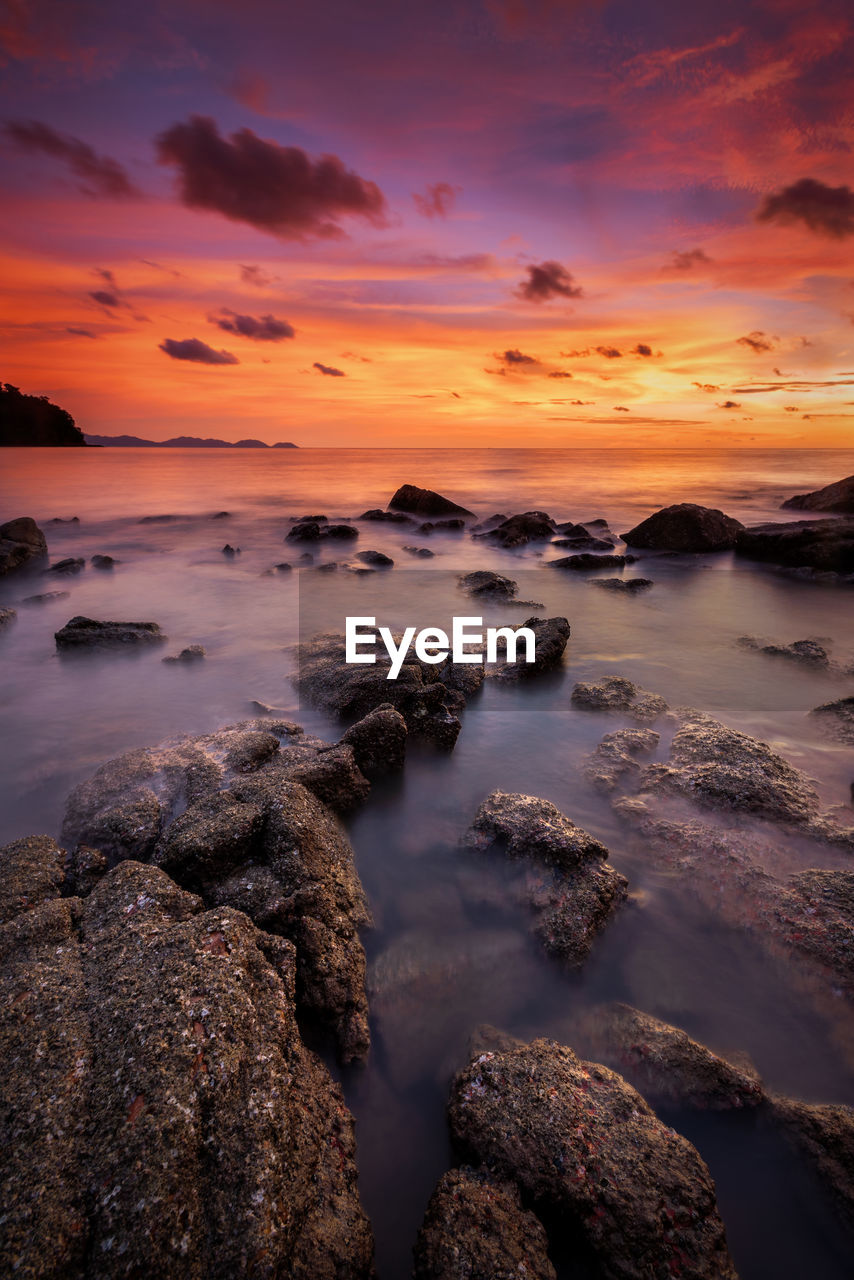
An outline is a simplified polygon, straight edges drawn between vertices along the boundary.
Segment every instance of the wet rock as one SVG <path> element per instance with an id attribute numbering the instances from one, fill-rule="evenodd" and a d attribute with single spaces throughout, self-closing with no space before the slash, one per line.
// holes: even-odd
<path id="1" fill-rule="evenodd" d="M 527 900 L 534 914 L 533 931 L 549 953 L 576 967 L 584 962 L 598 933 L 627 895 L 627 880 L 605 863 L 609 852 L 602 843 L 574 824 L 550 802 L 541 798 L 495 791 L 483 802 L 462 842 L 465 848 L 482 851 L 501 850 L 511 859 L 530 862 L 537 874 L 526 882 Z"/>
<path id="2" fill-rule="evenodd" d="M 732 549 L 744 527 L 740 522 L 718 510 L 691 503 L 682 503 L 663 508 L 622 536 L 627 545 L 638 548 L 684 552 L 708 552 Z"/>
<path id="3" fill-rule="evenodd" d="M 314 542 L 324 540 L 331 540 L 336 541 L 356 539 L 359 535 L 357 529 L 353 526 L 345 524 L 337 524 L 321 523 L 314 519 L 305 518 L 293 525 L 285 540 L 301 542 Z"/>
<path id="4" fill-rule="evenodd" d="M 819 705 L 811 711 L 810 715 L 819 717 L 820 722 L 833 737 L 844 743 L 854 744 L 854 696 Z"/>
<path id="5" fill-rule="evenodd" d="M 854 514 L 854 475 L 826 486 L 816 491 L 794 496 L 781 503 L 781 508 L 811 511 L 836 512 Z"/>
<path id="6" fill-rule="evenodd" d="M 100 621 L 77 615 L 55 634 L 57 648 L 136 647 L 164 642 L 169 638 L 162 633 L 158 624 L 150 622 L 128 622 Z"/>
<path id="7" fill-rule="evenodd" d="M 28 517 L 22 517 L 0 525 L 0 577 L 28 566 L 47 556 L 47 544 L 44 534 L 34 521 Z"/>
<path id="8" fill-rule="evenodd" d="M 342 741 L 352 747 L 356 763 L 361 772 L 370 780 L 401 770 L 405 763 L 407 729 L 405 719 L 389 703 L 378 707 L 349 728 L 342 737 Z"/>
<path id="9" fill-rule="evenodd" d="M 661 1123 L 638 1093 L 618 1075 L 604 1066 L 580 1060 L 570 1049 L 548 1040 L 536 1040 L 529 1046 L 480 1056 L 455 1078 L 448 1111 L 453 1141 L 464 1158 L 484 1164 L 493 1176 L 515 1181 L 527 1203 L 577 1232 L 594 1257 L 598 1274 L 606 1280 L 639 1280 L 643 1277 L 684 1275 L 700 1280 L 735 1280 L 710 1173 L 692 1144 Z"/>
<path id="10" fill-rule="evenodd" d="M 5 1171 L 2 1270 L 37 1277 L 102 1277 L 166 1275 L 213 1280 L 218 1276 L 287 1275 L 336 1280 L 365 1280 L 373 1274 L 371 1232 L 357 1193 L 353 1123 L 338 1087 L 301 1041 L 294 1012 L 295 956 L 290 943 L 261 934 L 243 914 L 224 908 L 208 911 L 155 868 L 127 862 L 104 877 L 88 898 L 47 901 L 0 929 L 3 986 L 13 1014 L 2 1023 Z"/>
<path id="11" fill-rule="evenodd" d="M 85 558 L 66 558 L 50 566 L 47 572 L 68 576 L 76 574 L 82 571 L 85 567 Z"/>
<path id="12" fill-rule="evenodd" d="M 389 511 L 405 512 L 425 518 L 450 516 L 473 517 L 473 513 L 460 505 L 429 489 L 423 489 L 411 484 L 405 484 L 399 487 L 388 503 Z"/>
<path id="13" fill-rule="evenodd" d="M 654 581 L 643 577 L 634 578 L 608 578 L 592 580 L 591 585 L 610 590 L 632 595 L 643 593 L 654 585 Z"/>
<path id="14" fill-rule="evenodd" d="M 615 568 L 621 568 L 628 564 L 633 564 L 637 558 L 631 555 L 578 553 L 553 560 L 547 562 L 548 567 L 583 572 Z"/>
<path id="15" fill-rule="evenodd" d="M 483 533 L 476 535 L 508 549 L 526 545 L 533 541 L 545 541 L 551 539 L 555 530 L 554 521 L 546 512 L 531 511 L 512 516 L 496 527 Z"/>
<path id="16" fill-rule="evenodd" d="M 162 662 L 191 664 L 203 660 L 206 656 L 206 649 L 201 645 L 196 644 L 185 647 L 177 655 L 170 655 L 162 659 Z"/>
<path id="17" fill-rule="evenodd" d="M 434 556 L 434 552 L 428 548 L 411 545 L 405 545 L 401 548 L 409 554 L 421 558 L 431 558 Z"/>
<path id="18" fill-rule="evenodd" d="M 411 524 L 413 522 L 409 516 L 401 512 L 393 511 L 388 511 L 378 508 L 365 511 L 358 519 L 367 521 L 403 524 Z"/>
<path id="19" fill-rule="evenodd" d="M 293 566 L 288 562 L 279 562 L 274 567 L 275 570 L 281 573 L 288 573 L 292 571 Z"/>
<path id="20" fill-rule="evenodd" d="M 329 524 L 322 529 L 321 536 L 326 539 L 341 541 L 348 541 L 353 540 L 359 537 L 359 532 L 354 526 L 342 523 Z"/>
<path id="21" fill-rule="evenodd" d="M 753 636 L 742 636 L 736 641 L 740 647 L 757 651 L 770 656 L 788 658 L 808 666 L 827 669 L 830 664 L 830 658 L 826 649 L 816 640 L 806 639 L 783 645 L 771 643 L 765 644 Z"/>
<path id="22" fill-rule="evenodd" d="M 49 591 L 51 592 L 40 593 L 26 597 L 21 602 L 25 604 L 41 604 L 56 600 L 68 598 L 71 593 L 67 591 Z"/>
<path id="23" fill-rule="evenodd" d="M 580 552 L 610 552 L 614 546 L 613 542 L 602 539 L 596 538 L 584 531 L 581 535 L 564 537 L 553 540 L 551 544 L 555 549 L 570 549 Z"/>
<path id="24" fill-rule="evenodd" d="M 752 559 L 792 568 L 808 567 L 814 570 L 829 571 L 845 575 L 854 572 L 854 520 L 840 519 L 826 519 L 779 523 L 769 523 L 744 529 L 739 535 L 736 549 L 738 554 Z"/>
<path id="25" fill-rule="evenodd" d="M 64 877 L 65 851 L 49 836 L 33 836 L 20 839 L 0 849 L 0 925 L 4 925 L 23 912 L 31 910 L 45 901 L 59 896 Z"/>
<path id="26" fill-rule="evenodd" d="M 53 517 L 46 523 L 53 524 L 80 524 L 80 519 L 76 516 L 68 518 Z"/>
<path id="27" fill-rule="evenodd" d="M 614 1003 L 585 1009 L 573 1022 L 586 1053 L 622 1074 L 651 1104 L 719 1111 L 757 1107 L 764 1099 L 764 1091 L 756 1070 L 734 1064 L 717 1055 L 676 1027 L 623 1003 Z"/>
<path id="28" fill-rule="evenodd" d="M 108 859 L 102 851 L 81 844 L 66 856 L 64 890 L 67 894 L 83 897 L 88 895 L 110 868 Z"/>
<path id="29" fill-rule="evenodd" d="M 654 753 L 661 735 L 650 729 L 636 728 L 619 730 L 604 736 L 591 756 L 585 769 L 585 776 L 601 792 L 612 792 L 626 777 L 635 778 L 639 775 L 641 767 L 636 757 Z"/>
<path id="30" fill-rule="evenodd" d="M 103 554 L 95 554 L 90 559 L 90 563 L 92 567 L 101 570 L 110 570 L 119 562 L 109 555 Z"/>
<path id="31" fill-rule="evenodd" d="M 463 532 L 465 528 L 465 521 L 461 518 L 453 518 L 424 522 L 417 526 L 416 532 L 426 535 L 430 535 L 434 532 L 459 533 Z"/>
<path id="32" fill-rule="evenodd" d="M 386 554 L 376 550 L 363 550 L 355 553 L 355 559 L 366 565 L 385 567 L 390 567 L 394 565 L 394 560 Z"/>
<path id="33" fill-rule="evenodd" d="M 17 616 L 15 609 L 7 607 L 0 607 L 0 629 L 1 629 L 14 620 Z"/>
<path id="34" fill-rule="evenodd" d="M 529 678 L 559 668 L 570 636 L 570 626 L 566 618 L 558 616 L 551 618 L 530 617 L 520 625 L 531 630 L 535 638 L 535 662 L 529 663 L 522 658 L 514 662 L 505 663 L 496 674 L 500 680 L 512 680 Z M 519 645 L 520 650 L 524 651 L 523 646 Z"/>
<path id="35" fill-rule="evenodd" d="M 321 537 L 321 527 L 318 521 L 313 520 L 304 519 L 293 525 L 286 535 L 286 540 L 296 542 L 315 541 L 319 541 Z"/>
<path id="36" fill-rule="evenodd" d="M 854 1109 L 840 1104 L 810 1104 L 783 1097 L 775 1096 L 771 1099 L 772 1117 L 788 1140 L 812 1167 L 833 1197 L 838 1211 L 848 1225 L 854 1227 Z"/>
<path id="37" fill-rule="evenodd" d="M 817 911 L 823 908 L 827 908 L 836 913 L 854 927 L 854 871 L 809 869 L 791 876 L 789 884 L 800 895 Z"/>
<path id="38" fill-rule="evenodd" d="M 487 532 L 506 522 L 509 518 L 505 513 L 497 513 L 484 520 L 479 522 L 471 527 L 471 533 L 476 534 Z"/>
<path id="39" fill-rule="evenodd" d="M 459 578 L 459 585 L 466 593 L 472 596 L 488 596 L 506 599 L 513 599 L 517 593 L 518 585 L 515 581 L 490 570 L 481 570 L 468 573 Z"/>
<path id="40" fill-rule="evenodd" d="M 606 676 L 596 682 L 579 682 L 573 687 L 571 698 L 573 705 L 591 710 L 619 711 L 642 723 L 654 720 L 668 710 L 668 705 L 660 696 L 644 690 L 626 678 L 617 676 Z"/>
<path id="41" fill-rule="evenodd" d="M 415 1246 L 413 1280 L 527 1280 L 555 1280 L 556 1273 L 548 1257 L 546 1235 L 542 1225 L 533 1214 L 523 1209 L 518 1190 L 512 1183 L 492 1180 L 484 1171 L 464 1168 L 450 1171 L 441 1178 L 430 1200 Z"/>
<path id="42" fill-rule="evenodd" d="M 222 549 L 222 554 L 228 557 L 232 557 L 240 553 L 240 547 L 235 548 L 230 544 L 225 544 Z"/>

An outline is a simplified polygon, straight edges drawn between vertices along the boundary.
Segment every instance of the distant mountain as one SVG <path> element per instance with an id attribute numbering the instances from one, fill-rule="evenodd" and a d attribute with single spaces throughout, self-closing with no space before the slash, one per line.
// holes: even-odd
<path id="1" fill-rule="evenodd" d="M 15 447 L 84 447 L 87 443 L 81 430 L 76 426 L 72 417 L 67 411 L 53 404 L 47 397 L 23 394 L 16 386 L 0 383 L 0 446 Z"/>
<path id="2" fill-rule="evenodd" d="M 230 442 L 215 438 L 202 438 L 187 436 L 171 438 L 164 441 L 154 441 L 130 435 L 110 436 L 95 435 L 86 433 L 85 442 L 90 445 L 101 447 L 172 448 L 220 448 L 227 449 L 242 448 L 265 449 L 269 448 L 280 449 L 291 449 L 299 447 L 291 442 L 279 442 L 271 446 L 262 441 L 254 439 L 244 439 L 237 442 Z"/>

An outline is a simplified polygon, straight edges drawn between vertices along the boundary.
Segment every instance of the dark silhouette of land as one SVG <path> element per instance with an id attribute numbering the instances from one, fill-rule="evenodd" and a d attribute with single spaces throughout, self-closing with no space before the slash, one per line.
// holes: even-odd
<path id="1" fill-rule="evenodd" d="M 31 446 L 44 447 L 85 447 L 87 442 L 71 415 L 65 410 L 54 404 L 45 396 L 36 396 L 24 394 L 14 385 L 0 383 L 0 446 L 23 447 Z"/>
<path id="2" fill-rule="evenodd" d="M 291 442 L 281 442 L 271 445 L 256 439 L 245 439 L 235 442 L 231 442 L 216 438 L 201 438 L 189 436 L 182 436 L 168 439 L 164 441 L 154 441 L 130 435 L 110 436 L 95 435 L 87 433 L 85 439 L 87 444 L 96 446 L 107 447 L 167 448 L 221 448 L 290 449 L 299 447 Z"/>

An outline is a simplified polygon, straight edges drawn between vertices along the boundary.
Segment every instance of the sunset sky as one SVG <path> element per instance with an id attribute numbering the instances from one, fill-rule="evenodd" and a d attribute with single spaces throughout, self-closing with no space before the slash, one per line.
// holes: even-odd
<path id="1" fill-rule="evenodd" d="M 436 0 L 429 4 L 202 0 L 114 4 L 99 0 L 11 0 L 0 4 L 2 251 L 0 274 L 1 379 L 61 403 L 85 431 L 162 439 L 179 434 L 294 441 L 302 445 L 767 445 L 831 447 L 854 444 L 854 13 L 849 0 L 684 1 Z"/>

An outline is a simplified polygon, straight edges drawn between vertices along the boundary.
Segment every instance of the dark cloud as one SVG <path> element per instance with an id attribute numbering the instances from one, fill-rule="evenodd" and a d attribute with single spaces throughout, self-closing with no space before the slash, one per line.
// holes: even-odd
<path id="1" fill-rule="evenodd" d="M 233 221 L 243 222 L 284 239 L 302 239 L 308 236 L 335 237 L 343 234 L 337 220 L 343 216 L 363 217 L 375 225 L 385 225 L 386 201 L 378 186 L 346 168 L 338 157 L 327 155 L 314 160 L 299 147 L 286 147 L 261 138 L 245 127 L 224 139 L 213 119 L 193 115 L 188 122 L 175 124 L 156 138 L 159 161 L 178 168 L 180 196 L 187 207 L 216 211 Z"/>
<path id="2" fill-rule="evenodd" d="M 580 298 L 583 294 L 582 288 L 576 284 L 570 272 L 560 263 L 553 261 L 545 261 L 540 264 L 527 266 L 528 279 L 522 281 L 516 291 L 517 295 L 527 301 L 540 302 L 547 301 L 555 297 Z"/>
<path id="3" fill-rule="evenodd" d="M 90 292 L 89 297 L 104 308 L 109 309 L 117 309 L 123 305 L 122 301 L 117 294 L 108 292 L 103 290 L 99 290 Z"/>
<path id="4" fill-rule="evenodd" d="M 680 271 L 689 271 L 696 267 L 710 264 L 712 261 L 702 249 L 698 248 L 687 251 L 672 251 L 672 260 L 668 268 Z"/>
<path id="5" fill-rule="evenodd" d="M 741 407 L 740 403 L 728 399 L 724 402 L 717 405 L 718 408 L 728 410 L 737 409 Z"/>
<path id="6" fill-rule="evenodd" d="M 573 376 L 571 372 L 560 370 L 556 370 L 549 373 L 547 377 L 555 379 L 572 378 Z"/>
<path id="7" fill-rule="evenodd" d="M 279 277 L 269 274 L 257 265 L 247 265 L 241 264 L 240 269 L 241 278 L 243 282 L 259 288 L 267 287 L 279 279 Z"/>
<path id="8" fill-rule="evenodd" d="M 854 192 L 847 186 L 831 187 L 816 179 L 804 178 L 778 192 L 765 197 L 756 214 L 757 221 L 787 224 L 801 222 L 818 234 L 837 239 L 841 239 L 854 234 Z"/>
<path id="9" fill-rule="evenodd" d="M 692 385 L 701 391 L 708 393 L 714 393 L 721 390 L 720 386 L 713 384 L 704 384 L 697 382 L 693 382 Z"/>
<path id="10" fill-rule="evenodd" d="M 173 359 L 211 365 L 235 365 L 239 363 L 238 358 L 226 350 L 216 350 L 197 338 L 178 340 L 166 338 L 158 347 Z"/>
<path id="11" fill-rule="evenodd" d="M 71 335 L 85 337 L 89 339 L 96 339 L 96 334 L 87 329 L 68 326 L 65 331 Z"/>
<path id="12" fill-rule="evenodd" d="M 623 406 L 613 406 L 613 410 L 619 412 L 628 412 L 630 411 L 627 407 Z"/>
<path id="13" fill-rule="evenodd" d="M 455 204 L 456 198 L 462 188 L 445 182 L 427 185 L 424 194 L 413 193 L 413 199 L 416 209 L 422 216 L 432 219 L 437 217 L 446 218 Z"/>
<path id="14" fill-rule="evenodd" d="M 775 341 L 761 331 L 753 331 L 748 335 L 743 336 L 736 340 L 738 344 L 746 347 L 758 354 L 768 352 L 774 349 Z"/>
<path id="15" fill-rule="evenodd" d="M 334 367 L 328 366 L 319 362 L 314 362 L 313 367 L 319 371 L 322 375 L 333 377 L 342 377 L 346 376 L 345 372 Z"/>
<path id="16" fill-rule="evenodd" d="M 653 357 L 653 351 L 651 347 L 644 343 L 638 343 L 631 353 L 643 357 Z"/>
<path id="17" fill-rule="evenodd" d="M 622 352 L 617 348 L 602 345 L 595 348 L 596 353 L 608 359 L 622 358 Z"/>
<path id="18" fill-rule="evenodd" d="M 444 256 L 431 253 L 423 253 L 412 259 L 412 265 L 416 267 L 449 271 L 494 272 L 497 267 L 497 262 L 493 254 L 483 253 L 476 253 L 453 256 Z"/>
<path id="19" fill-rule="evenodd" d="M 295 330 L 287 321 L 278 319 L 270 314 L 257 317 L 237 313 L 227 308 L 222 308 L 220 317 L 209 317 L 219 328 L 225 331 L 257 341 L 278 342 L 295 337 Z"/>
<path id="20" fill-rule="evenodd" d="M 89 196 L 100 198 L 134 198 L 140 194 L 131 182 L 124 168 L 115 159 L 99 155 L 87 144 L 73 136 L 59 133 L 46 124 L 36 121 L 10 121 L 3 131 L 19 147 L 25 150 L 44 153 L 65 163 L 73 175 L 80 180 L 79 189 Z"/>
<path id="21" fill-rule="evenodd" d="M 512 367 L 536 365 L 540 362 L 534 357 L 523 353 L 518 349 L 508 349 L 495 357 L 506 366 Z"/>

